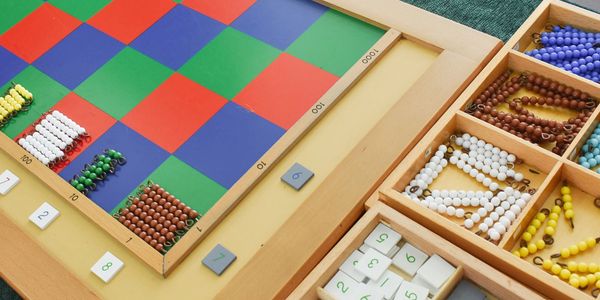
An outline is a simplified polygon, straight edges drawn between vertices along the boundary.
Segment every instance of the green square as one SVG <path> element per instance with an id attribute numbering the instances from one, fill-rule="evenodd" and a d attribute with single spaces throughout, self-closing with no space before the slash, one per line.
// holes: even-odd
<path id="1" fill-rule="evenodd" d="M 277 49 L 241 32 L 231 28 L 227 28 L 194 56 L 181 68 L 180 73 L 224 97 L 231 100 L 248 84 L 264 70 L 281 52 Z"/>
<path id="2" fill-rule="evenodd" d="M 0 11 L 4 12 L 0 18 L 0 34 L 4 33 L 10 28 L 36 9 L 43 3 L 41 0 L 0 0 Z"/>
<path id="3" fill-rule="evenodd" d="M 203 215 L 220 199 L 227 190 L 223 187 L 174 156 L 170 156 L 167 160 L 160 165 L 153 173 L 140 184 L 145 183 L 150 180 L 162 186 L 167 191 L 179 199 L 184 203 Z M 117 207 L 113 208 L 111 215 L 119 211 L 117 210 L 126 204 L 128 198 L 125 198 Z M 131 194 L 135 193 L 134 190 Z"/>
<path id="4" fill-rule="evenodd" d="M 171 70 L 165 66 L 142 54 L 133 49 L 127 47 L 118 54 L 79 86 L 76 88 L 75 92 L 115 118 L 120 119 L 124 116 L 155 89 L 172 74 Z"/>
<path id="5" fill-rule="evenodd" d="M 291 45 L 288 47 L 287 52 L 297 57 L 313 64 L 325 70 L 338 76 L 342 76 L 363 54 L 379 40 L 384 33 L 382 29 L 373 26 L 357 19 L 333 10 L 329 10 L 320 18 Z"/>
<path id="6" fill-rule="evenodd" d="M 40 71 L 33 66 L 29 66 L 16 76 L 12 81 L 21 84 L 33 94 L 34 98 L 29 110 L 19 112 L 2 130 L 8 137 L 15 138 L 24 130 L 69 93 L 69 90 Z M 10 82 L 1 87 L 1 91 L 5 91 L 10 88 Z"/>
<path id="7" fill-rule="evenodd" d="M 112 1 L 110 0 L 48 0 L 48 2 L 84 22 L 86 21 Z"/>

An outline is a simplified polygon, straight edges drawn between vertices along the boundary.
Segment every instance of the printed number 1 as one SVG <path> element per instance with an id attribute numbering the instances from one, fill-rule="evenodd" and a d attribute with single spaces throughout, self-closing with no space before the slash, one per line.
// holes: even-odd
<path id="1" fill-rule="evenodd" d="M 2 184 L 6 183 L 10 181 L 10 179 L 8 176 L 5 180 L 0 182 L 0 184 Z"/>

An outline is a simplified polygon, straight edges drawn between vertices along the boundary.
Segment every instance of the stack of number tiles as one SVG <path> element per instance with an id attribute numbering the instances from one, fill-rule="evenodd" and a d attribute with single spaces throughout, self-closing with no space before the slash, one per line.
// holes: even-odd
<path id="1" fill-rule="evenodd" d="M 51 166 L 65 158 L 65 151 L 69 151 L 76 147 L 79 139 L 87 136 L 85 129 L 60 112 L 56 110 L 43 116 L 38 123 L 34 126 L 35 130 L 18 139 L 18 143 L 26 150 L 45 165 Z"/>
<path id="2" fill-rule="evenodd" d="M 325 286 L 322 292 L 335 299 L 360 299 L 379 300 L 402 299 L 421 300 L 428 299 L 430 294 L 435 296 L 440 289 L 455 272 L 456 268 L 436 254 L 430 256 L 413 246 L 407 241 L 402 241 L 402 235 L 380 222 L 368 236 L 361 247 L 353 252 L 340 267 L 339 270 Z"/>
<path id="3" fill-rule="evenodd" d="M 185 0 L 41 1 L 1 0 L 9 7 L 18 7 L 19 11 L 11 11 L 11 18 L 0 21 L 0 86 L 12 81 L 20 82 L 32 90 L 38 99 L 27 113 L 1 130 L 13 139 L 28 133 L 28 127 L 45 111 L 58 109 L 86 128 L 94 139 L 91 143 L 85 143 L 56 169 L 62 178 L 69 180 L 104 149 L 113 148 L 128 154 L 128 167 L 120 171 L 119 180 L 112 182 L 110 188 L 90 192 L 94 202 L 111 214 L 125 203 L 129 195 L 150 178 L 160 182 L 179 197 L 187 199 L 190 206 L 204 214 L 290 129 L 385 32 L 380 29 L 309 0 L 240 0 L 231 5 L 222 5 L 220 1 Z"/>

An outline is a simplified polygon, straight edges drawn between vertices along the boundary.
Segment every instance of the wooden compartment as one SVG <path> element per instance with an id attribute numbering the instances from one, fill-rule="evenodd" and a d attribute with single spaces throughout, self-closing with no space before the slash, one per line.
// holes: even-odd
<path id="1" fill-rule="evenodd" d="M 463 278 L 468 279 L 486 291 L 491 299 L 542 299 L 539 295 L 502 273 L 496 270 L 420 225 L 382 203 L 378 203 L 364 214 L 357 222 L 290 295 L 289 299 L 314 299 L 324 295 L 322 288 L 338 270 L 338 268 L 350 253 L 361 245 L 366 236 L 381 222 L 387 225 L 402 235 L 402 239 L 430 255 L 435 253 L 457 268 L 455 273 L 447 281 L 434 299 L 444 299 L 454 288 L 457 283 Z"/>
<path id="2" fill-rule="evenodd" d="M 506 47 L 513 49 L 515 53 L 519 53 L 535 61 L 535 59 L 521 53 L 527 51 L 532 50 L 537 47 L 534 43 L 534 35 L 548 30 L 545 28 L 550 25 L 570 25 L 588 31 L 600 32 L 600 15 L 585 9 L 557 0 L 545 0 L 538 7 L 520 28 L 506 44 Z M 545 67 L 562 72 L 570 76 L 581 79 L 600 88 L 600 85 L 577 75 L 563 70 L 545 62 L 540 61 Z"/>
<path id="3" fill-rule="evenodd" d="M 587 226 L 578 234 L 563 236 L 564 231 L 556 235 L 556 245 L 537 253 L 545 255 L 557 248 L 594 235 L 597 209 L 592 200 L 599 195 L 600 175 L 584 168 L 571 160 L 576 158 L 580 148 L 598 123 L 600 110 L 596 108 L 563 155 L 559 156 L 513 135 L 464 112 L 471 104 L 474 98 L 482 92 L 500 75 L 507 70 L 519 72 L 525 71 L 539 74 L 587 93 L 596 98 L 600 95 L 599 85 L 530 57 L 516 50 L 525 50 L 531 43 L 531 33 L 540 31 L 548 21 L 559 21 L 584 28 L 600 29 L 600 16 L 558 1 L 544 1 L 529 19 L 439 121 L 432 127 L 428 133 L 397 166 L 367 202 L 367 207 L 373 207 L 378 201 L 382 201 L 494 267 L 536 290 L 545 296 L 555 299 L 591 299 L 590 290 L 578 290 L 539 267 L 515 256 L 511 253 L 520 243 L 521 236 L 539 209 L 554 201 L 558 186 L 566 179 L 574 189 L 573 196 L 579 197 L 586 205 L 575 206 L 575 228 Z M 497 245 L 486 241 L 446 218 L 440 218 L 437 213 L 421 206 L 402 194 L 404 187 L 428 159 L 423 155 L 444 141 L 456 128 L 476 130 L 471 132 L 501 148 L 512 151 L 545 175 L 537 192 Z M 558 111 L 544 111 L 546 117 L 560 118 L 562 113 Z M 464 177 L 440 178 L 461 183 Z M 597 256 L 591 252 L 582 258 L 586 260 Z"/>
<path id="4" fill-rule="evenodd" d="M 572 229 L 570 222 L 566 220 L 564 208 L 560 214 L 557 222 L 556 231 L 553 236 L 554 242 L 553 244 L 524 258 L 528 262 L 533 263 L 533 259 L 538 256 L 545 260 L 554 254 L 560 253 L 562 249 L 578 243 L 590 237 L 595 239 L 600 236 L 598 229 L 600 222 L 600 208 L 595 205 L 595 200 L 600 194 L 600 183 L 597 178 L 572 162 L 568 162 L 561 165 L 542 196 L 538 198 L 533 208 L 523 220 L 523 226 L 503 245 L 504 249 L 513 252 L 521 247 L 521 236 L 537 213 L 543 208 L 551 209 L 555 204 L 555 199 L 561 198 L 561 187 L 565 184 L 570 187 L 574 214 Z M 600 261 L 600 251 L 595 246 L 567 259 L 552 259 L 565 264 L 570 261 L 589 263 L 596 263 Z M 532 241 L 536 241 L 542 238 L 547 220 L 534 235 Z M 590 285 L 582 291 L 588 294 L 587 298 L 591 298 L 589 294 L 596 285 Z M 556 285 L 561 289 L 574 289 L 565 282 Z M 534 266 L 539 269 L 535 271 L 537 277 L 538 271 L 549 272 L 541 270 L 541 266 Z M 552 277 L 547 273 L 548 281 Z M 552 278 L 552 282 L 556 282 L 556 278 Z"/>

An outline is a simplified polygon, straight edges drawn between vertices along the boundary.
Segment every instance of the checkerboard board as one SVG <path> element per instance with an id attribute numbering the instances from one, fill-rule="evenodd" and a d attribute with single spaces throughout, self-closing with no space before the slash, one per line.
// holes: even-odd
<path id="1" fill-rule="evenodd" d="M 0 84 L 7 88 L 11 81 L 23 84 L 36 97 L 29 111 L 21 113 L 1 130 L 11 138 L 20 137 L 45 112 L 51 109 L 59 110 L 87 129 L 92 138 L 69 156 L 69 163 L 56 171 L 68 181 L 105 148 L 113 148 L 123 153 L 129 161 L 103 186 L 88 196 L 107 212 L 114 212 L 140 184 L 149 179 L 160 184 L 202 214 L 206 213 L 236 182 L 383 34 L 382 30 L 307 0 L 84 0 L 1 0 L 0 8 Z"/>

